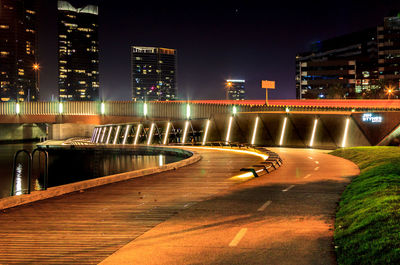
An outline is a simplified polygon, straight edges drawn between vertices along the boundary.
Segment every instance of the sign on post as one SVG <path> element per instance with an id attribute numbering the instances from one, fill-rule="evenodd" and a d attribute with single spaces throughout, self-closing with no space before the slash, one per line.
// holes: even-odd
<path id="1" fill-rule="evenodd" d="M 275 81 L 262 80 L 262 88 L 266 89 L 266 105 L 268 105 L 268 89 L 275 89 Z"/>

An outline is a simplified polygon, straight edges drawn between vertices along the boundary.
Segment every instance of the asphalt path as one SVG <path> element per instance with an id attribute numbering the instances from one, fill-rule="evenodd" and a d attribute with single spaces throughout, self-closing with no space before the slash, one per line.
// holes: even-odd
<path id="1" fill-rule="evenodd" d="M 358 166 L 349 161 L 329 155 L 322 151 L 307 149 L 270 148 L 283 158 L 283 166 L 278 170 L 271 173 L 225 189 L 216 195 L 206 200 L 198 202 L 149 230 L 117 251 L 102 262 L 103 265 L 108 264 L 336 264 L 333 241 L 334 215 L 341 194 L 352 177 L 359 174 Z"/>

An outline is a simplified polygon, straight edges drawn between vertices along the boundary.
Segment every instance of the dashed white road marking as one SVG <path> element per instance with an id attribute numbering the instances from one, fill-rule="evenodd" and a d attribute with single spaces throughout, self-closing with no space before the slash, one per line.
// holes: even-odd
<path id="1" fill-rule="evenodd" d="M 313 159 L 310 155 L 308 158 L 312 160 Z"/>
<path id="2" fill-rule="evenodd" d="M 303 178 L 309 178 L 311 175 L 312 174 L 308 174 Z"/>
<path id="3" fill-rule="evenodd" d="M 229 244 L 229 247 L 234 247 L 238 245 L 241 240 L 245 235 L 247 231 L 247 228 L 242 228 L 236 235 L 233 239 Z"/>
<path id="4" fill-rule="evenodd" d="M 319 170 L 319 167 L 317 167 L 313 169 L 316 171 Z"/>
<path id="5" fill-rule="evenodd" d="M 286 192 L 293 188 L 295 185 L 292 185 L 287 188 L 283 190 L 282 191 L 282 192 Z"/>
<path id="6" fill-rule="evenodd" d="M 273 201 L 269 201 L 265 202 L 260 208 L 259 207 L 257 211 L 264 211 L 272 202 Z"/>

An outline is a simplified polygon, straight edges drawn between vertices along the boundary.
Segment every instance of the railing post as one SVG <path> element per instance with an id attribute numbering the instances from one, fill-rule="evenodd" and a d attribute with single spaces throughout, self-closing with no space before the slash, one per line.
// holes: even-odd
<path id="1" fill-rule="evenodd" d="M 45 160 L 44 175 L 44 190 L 46 190 L 48 186 L 48 152 L 45 150 L 38 148 L 37 148 L 33 150 L 32 155 L 32 165 L 34 160 L 34 155 L 37 151 L 38 152 L 39 158 L 39 177 L 40 175 L 40 167 L 41 169 L 40 160 L 40 155 L 42 152 L 45 156 Z M 33 169 L 33 164 L 32 166 L 32 171 Z"/>
<path id="2" fill-rule="evenodd" d="M 15 184 L 15 180 L 16 162 L 17 158 L 20 153 L 24 153 L 28 155 L 28 186 L 27 184 L 28 190 L 28 194 L 30 194 L 31 176 L 32 158 L 32 156 L 30 152 L 24 149 L 17 151 L 15 155 L 14 154 L 13 166 L 12 179 L 11 192 L 11 196 L 15 195 L 14 194 Z"/>

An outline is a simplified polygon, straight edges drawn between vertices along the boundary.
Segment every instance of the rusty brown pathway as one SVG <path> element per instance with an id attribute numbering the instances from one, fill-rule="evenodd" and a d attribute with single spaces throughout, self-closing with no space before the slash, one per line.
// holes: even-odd
<path id="1" fill-rule="evenodd" d="M 283 158 L 284 164 L 280 169 L 262 177 L 234 186 L 205 201 L 199 203 L 181 212 L 135 239 L 100 264 L 237 264 L 336 264 L 332 239 L 335 209 L 341 193 L 349 181 L 349 177 L 359 174 L 358 166 L 349 161 L 314 150 L 306 149 L 283 149 L 273 149 Z"/>
<path id="2" fill-rule="evenodd" d="M 134 239 L 187 208 L 191 208 L 194 203 L 207 199 L 239 182 L 228 179 L 238 174 L 240 168 L 259 162 L 261 158 L 246 154 L 239 154 L 225 151 L 205 150 L 197 150 L 202 156 L 202 160 L 192 165 L 175 170 L 112 184 L 37 202 L 28 205 L 16 207 L 0 212 L 0 264 L 97 264 Z M 139 264 L 145 264 L 146 260 L 142 260 Z"/>

